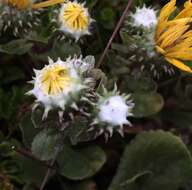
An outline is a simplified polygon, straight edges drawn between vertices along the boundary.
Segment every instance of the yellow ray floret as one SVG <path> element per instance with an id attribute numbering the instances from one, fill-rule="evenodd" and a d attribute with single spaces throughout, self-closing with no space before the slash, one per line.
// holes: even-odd
<path id="1" fill-rule="evenodd" d="M 69 87 L 72 81 L 72 78 L 70 77 L 68 69 L 63 66 L 59 65 L 54 65 L 54 67 L 50 67 L 46 68 L 43 72 L 40 80 L 41 86 L 42 91 L 46 94 L 49 95 L 57 95 L 62 92 L 67 88 Z"/>
<path id="2" fill-rule="evenodd" d="M 161 11 L 158 20 L 155 37 L 156 47 L 157 52 L 162 53 L 166 60 L 175 66 L 184 71 L 186 71 L 192 73 L 192 69 L 183 62 L 184 61 L 192 61 L 192 31 L 190 27 L 191 27 L 192 19 L 192 5 L 191 0 L 190 0 L 186 2 L 184 7 L 179 14 L 174 17 L 175 18 L 170 19 L 171 14 L 173 13 L 176 8 L 176 0 L 170 0 L 170 2 L 165 5 Z"/>

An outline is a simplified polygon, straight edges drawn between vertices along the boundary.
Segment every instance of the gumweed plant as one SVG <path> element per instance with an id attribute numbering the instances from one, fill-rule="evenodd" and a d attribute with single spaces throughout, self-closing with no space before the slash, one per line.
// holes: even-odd
<path id="1" fill-rule="evenodd" d="M 191 138 L 192 88 L 191 82 L 192 62 L 192 0 L 187 0 L 183 3 L 175 0 L 169 0 L 166 4 L 147 0 L 128 0 L 127 5 L 124 11 L 125 1 L 110 2 L 106 0 L 102 1 L 56 0 L 0 0 L 0 46 L 2 69 L 0 73 L 0 119 L 2 126 L 0 133 L 0 190 L 27 189 L 34 190 L 38 189 L 43 190 L 54 188 L 60 190 L 90 189 L 99 190 L 107 189 L 112 190 L 163 190 L 188 190 L 192 188 L 191 184 L 192 174 Z"/>

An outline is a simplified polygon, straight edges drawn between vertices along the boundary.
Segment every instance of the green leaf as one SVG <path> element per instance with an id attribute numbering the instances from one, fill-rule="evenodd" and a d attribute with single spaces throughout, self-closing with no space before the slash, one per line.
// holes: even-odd
<path id="1" fill-rule="evenodd" d="M 133 94 L 132 98 L 133 98 L 135 105 L 134 109 L 133 110 L 134 117 L 145 117 L 153 115 L 159 112 L 163 108 L 164 102 L 163 98 L 160 94 L 153 92 L 151 93 L 137 93 Z"/>
<path id="2" fill-rule="evenodd" d="M 77 56 L 81 54 L 81 50 L 79 46 L 76 44 L 71 44 L 67 42 L 57 43 L 55 41 L 55 43 L 51 50 L 44 53 L 39 53 L 39 54 L 35 52 L 30 52 L 32 59 L 42 61 L 47 61 L 48 56 L 49 57 L 53 59 L 55 62 L 58 58 L 58 57 L 64 60 L 68 57 L 70 56 L 77 55 Z"/>
<path id="3" fill-rule="evenodd" d="M 68 136 L 70 140 L 73 145 L 77 144 L 79 142 L 83 142 L 90 141 L 94 139 L 95 139 L 95 132 L 93 131 L 88 132 L 88 121 L 83 117 L 74 117 L 76 118 L 72 121 L 70 123 L 68 130 Z"/>
<path id="4" fill-rule="evenodd" d="M 185 183 L 192 177 L 192 159 L 190 153 L 185 145 L 180 138 L 168 132 L 158 131 L 152 131 L 148 132 L 144 132 L 140 134 L 136 137 L 131 144 L 127 146 L 121 160 L 121 162 L 116 175 L 113 180 L 110 186 L 109 190 L 163 190 L 176 190 Z"/>
<path id="5" fill-rule="evenodd" d="M 25 79 L 25 75 L 24 72 L 21 67 L 20 67 L 13 65 L 6 65 L 6 67 L 0 69 L 2 69 L 2 75 L 0 76 L 1 80 L 1 83 L 6 85 L 11 83 L 14 82 L 21 80 L 24 80 Z"/>
<path id="6" fill-rule="evenodd" d="M 14 40 L 6 44 L 0 45 L 0 52 L 6 53 L 8 54 L 12 54 L 21 55 L 26 53 L 32 48 L 33 44 L 34 43 L 27 42 L 29 41 L 22 39 L 18 39 L 20 40 Z"/>
<path id="7" fill-rule="evenodd" d="M 145 77 L 137 78 L 130 76 L 126 76 L 125 80 L 123 81 L 121 85 L 122 87 L 122 91 L 130 93 L 131 92 L 136 93 L 134 92 L 140 93 L 151 92 L 155 92 L 157 88 L 157 84 L 150 78 Z M 130 82 L 127 82 L 128 81 Z"/>
<path id="8" fill-rule="evenodd" d="M 86 148 L 76 149 L 65 145 L 62 152 L 60 154 L 58 158 L 59 170 L 61 175 L 70 179 L 75 180 L 80 180 L 88 178 L 96 174 L 102 167 L 106 161 L 106 156 L 104 152 L 100 147 L 96 146 L 90 146 Z"/>
<path id="9" fill-rule="evenodd" d="M 12 91 L 7 92 L 0 88 L 0 100 L 1 98 L 0 105 L 0 119 L 2 118 L 8 120 L 12 120 L 17 116 L 18 110 L 19 105 L 21 104 L 24 98 L 24 93 L 22 88 L 15 87 L 13 86 L 11 90 Z"/>
<path id="10" fill-rule="evenodd" d="M 35 136 L 35 137 L 32 143 L 32 153 L 37 157 L 42 160 L 49 160 L 54 158 L 56 149 L 58 146 L 59 141 L 61 136 L 60 135 L 56 130 L 49 128 L 43 130 Z"/>
<path id="11" fill-rule="evenodd" d="M 30 146 L 31 148 L 31 144 L 33 141 L 33 137 L 34 139 L 35 135 L 37 135 L 40 130 L 37 128 L 35 128 L 32 122 L 31 117 L 31 113 L 29 113 L 25 115 L 22 119 L 22 120 L 19 125 L 21 130 L 23 139 L 23 144 L 24 142 L 25 146 L 29 148 Z"/>
<path id="12" fill-rule="evenodd" d="M 39 186 L 42 182 L 44 177 L 47 170 L 47 167 L 40 162 L 35 160 L 33 160 L 24 156 L 20 155 L 18 155 L 17 158 L 17 163 L 21 164 L 20 165 L 20 170 L 21 170 L 20 174 L 23 181 L 27 183 L 31 183 Z"/>

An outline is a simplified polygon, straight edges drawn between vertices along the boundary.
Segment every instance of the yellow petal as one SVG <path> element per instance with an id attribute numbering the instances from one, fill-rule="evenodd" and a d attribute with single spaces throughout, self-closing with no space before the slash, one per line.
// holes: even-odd
<path id="1" fill-rule="evenodd" d="M 161 54 L 165 54 L 167 52 L 165 50 L 158 46 L 156 46 L 156 51 Z"/>
<path id="2" fill-rule="evenodd" d="M 192 51 L 189 49 L 182 51 L 181 50 L 179 51 L 168 53 L 165 55 L 168 57 L 174 58 L 186 61 L 191 61 L 192 59 Z"/>
<path id="3" fill-rule="evenodd" d="M 176 59 L 170 58 L 166 58 L 167 61 L 175 66 L 181 70 L 184 71 L 191 73 L 192 73 L 192 71 L 190 67 L 186 65 L 182 62 Z"/>
<path id="4" fill-rule="evenodd" d="M 168 48 L 167 47 L 166 53 L 168 53 L 178 51 L 183 51 L 189 49 L 192 45 L 192 37 L 189 37 L 184 39 L 179 39 L 182 41 L 178 43 L 172 47 Z"/>
<path id="5" fill-rule="evenodd" d="M 188 7 L 183 9 L 175 18 L 176 19 L 184 18 L 189 17 L 191 17 L 192 15 L 192 7 L 188 6 Z"/>
<path id="6" fill-rule="evenodd" d="M 176 0 L 172 0 L 164 6 L 161 10 L 159 17 L 161 20 L 167 19 L 170 15 L 175 9 L 176 7 L 175 8 Z"/>
<path id="7" fill-rule="evenodd" d="M 172 0 L 164 6 L 161 11 L 160 14 L 158 21 L 158 22 L 156 30 L 156 38 L 159 38 L 160 35 L 164 29 L 168 19 L 170 15 L 175 9 L 176 8 L 175 3 L 176 5 L 176 0 Z"/>
<path id="8" fill-rule="evenodd" d="M 164 48 L 171 45 L 176 41 L 179 40 L 179 39 L 182 35 L 189 27 L 189 25 L 184 25 L 186 26 L 179 26 L 168 30 L 167 33 L 169 33 L 169 35 L 165 38 L 163 40 L 160 46 L 162 47 L 160 48 Z M 172 31 L 170 33 L 169 30 L 170 30 Z"/>
<path id="9" fill-rule="evenodd" d="M 178 19 L 170 20 L 167 22 L 166 27 L 174 27 L 175 25 L 182 24 L 184 25 L 190 22 L 192 22 L 192 18 L 187 18 L 189 17 L 185 18 L 182 18 Z"/>
<path id="10" fill-rule="evenodd" d="M 186 7 L 192 7 L 192 3 L 191 0 L 187 0 L 189 1 L 185 2 L 184 7 L 188 8 Z"/>

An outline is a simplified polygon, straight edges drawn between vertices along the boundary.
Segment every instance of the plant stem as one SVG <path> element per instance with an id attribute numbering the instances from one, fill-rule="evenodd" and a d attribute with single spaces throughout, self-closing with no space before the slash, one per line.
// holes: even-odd
<path id="1" fill-rule="evenodd" d="M 122 24 L 126 16 L 128 11 L 130 8 L 132 4 L 133 0 L 129 0 L 125 9 L 115 28 L 112 35 L 111 36 L 105 49 L 103 52 L 103 53 L 100 58 L 98 62 L 97 67 L 99 68 L 103 61 L 108 51 L 108 50 L 110 47 L 114 39 Z"/>
<path id="2" fill-rule="evenodd" d="M 48 180 L 51 173 L 51 168 L 48 168 L 48 169 L 44 178 L 41 184 L 40 189 L 41 190 L 43 190 Z M 51 162 L 50 165 L 52 167 L 53 167 L 58 155 L 60 151 L 60 149 L 58 146 L 55 151 L 55 153 L 54 157 Z"/>
<path id="3" fill-rule="evenodd" d="M 14 149 L 15 151 L 16 152 L 21 155 L 28 158 L 33 160 L 36 161 L 40 162 L 42 164 L 46 167 L 52 169 L 53 169 L 55 168 L 50 165 L 40 160 L 34 156 L 34 155 L 27 151 L 23 149 Z"/>

